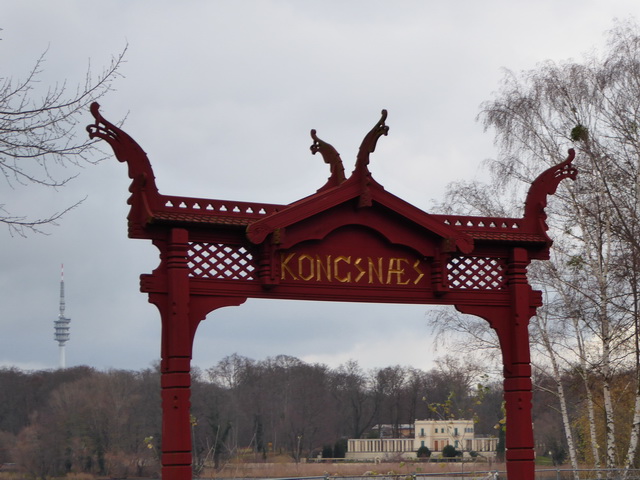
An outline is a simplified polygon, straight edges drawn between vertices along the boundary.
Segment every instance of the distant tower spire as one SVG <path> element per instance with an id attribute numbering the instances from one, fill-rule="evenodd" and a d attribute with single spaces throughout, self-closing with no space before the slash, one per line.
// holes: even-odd
<path id="1" fill-rule="evenodd" d="M 63 265 L 61 265 L 60 296 L 60 302 L 58 319 L 54 321 L 54 339 L 59 343 L 59 368 L 64 369 L 66 365 L 65 352 L 65 344 L 70 338 L 70 318 L 65 317 L 64 279 L 64 272 Z"/>

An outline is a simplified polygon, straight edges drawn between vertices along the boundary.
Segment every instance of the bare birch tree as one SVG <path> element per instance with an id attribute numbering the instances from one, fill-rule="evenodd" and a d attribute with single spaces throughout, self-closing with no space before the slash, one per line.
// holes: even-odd
<path id="1" fill-rule="evenodd" d="M 555 330 L 555 342 L 547 347 L 548 355 L 554 357 L 559 369 L 554 368 L 554 374 L 560 383 L 561 373 L 577 373 L 582 381 L 588 420 L 588 435 L 593 466 L 597 469 L 601 467 L 596 428 L 596 417 L 593 396 L 593 388 L 590 381 L 591 367 L 588 362 L 589 356 L 582 319 L 585 315 L 582 311 L 584 306 L 574 286 L 583 283 L 585 273 L 580 260 L 574 256 L 568 255 L 557 240 L 554 250 L 552 260 L 543 264 L 533 272 L 538 284 L 553 285 L 554 291 L 553 295 L 545 294 L 547 302 L 543 311 L 550 309 L 554 310 Z M 557 393 L 560 404 L 566 404 L 566 394 L 558 386 Z M 568 418 L 563 415 L 566 432 Z M 538 327 L 539 335 L 544 336 L 543 329 Z M 570 445 L 568 435 L 573 433 L 569 430 L 566 442 Z M 539 327 L 539 323 L 533 323 Z M 565 352 L 563 356 L 560 352 Z"/>
<path id="2" fill-rule="evenodd" d="M 519 73 L 506 72 L 503 82 L 493 99 L 483 104 L 479 118 L 486 128 L 495 131 L 498 158 L 489 162 L 495 181 L 488 187 L 472 184 L 453 184 L 446 201 L 449 205 L 472 204 L 475 213 L 490 215 L 519 215 L 514 198 L 523 198 L 524 191 L 540 171 L 561 161 L 568 147 L 574 146 L 580 175 L 575 185 L 562 185 L 548 207 L 552 238 L 557 239 L 557 253 L 544 269 L 531 268 L 532 279 L 546 290 L 546 305 L 532 321 L 530 329 L 535 350 L 545 355 L 556 375 L 571 367 L 582 375 L 589 420 L 588 438 L 593 462 L 599 466 L 602 452 L 609 468 L 622 464 L 628 469 L 636 463 L 640 432 L 640 373 L 636 381 L 636 399 L 632 425 L 616 422 L 615 403 L 611 382 L 620 368 L 628 368 L 630 359 L 640 368 L 639 313 L 640 243 L 638 234 L 640 211 L 640 33 L 635 22 L 618 22 L 608 34 L 609 41 L 604 54 L 593 53 L 580 62 L 544 63 L 532 70 Z M 485 324 L 445 313 L 436 322 L 465 335 L 476 346 L 491 347 L 491 338 Z M 603 452 L 598 450 L 593 390 L 595 384 L 601 389 L 606 444 Z M 616 438 L 629 438 L 627 452 L 621 452 Z M 555 390 L 562 406 L 564 387 L 558 383 Z M 571 427 L 564 426 L 570 450 L 572 441 Z M 574 464 L 576 454 L 569 452 Z"/>
<path id="3" fill-rule="evenodd" d="M 634 308 L 628 308 L 633 294 L 628 279 L 637 277 L 637 271 L 622 277 L 619 272 L 620 264 L 635 268 L 625 257 L 636 258 L 639 246 L 636 231 L 640 214 L 638 207 L 640 188 L 640 140 L 637 135 L 640 122 L 640 35 L 636 23 L 618 22 L 609 33 L 606 53 L 589 55 L 583 62 L 545 63 L 533 70 L 516 74 L 508 72 L 495 98 L 483 105 L 480 117 L 486 128 L 495 130 L 499 156 L 493 164 L 493 171 L 501 185 L 526 184 L 548 163 L 557 163 L 569 145 L 576 147 L 580 177 L 575 187 L 564 186 L 553 204 L 556 212 L 548 217 L 558 219 L 556 233 L 569 236 L 575 243 L 575 258 L 580 260 L 587 272 L 586 283 L 573 285 L 586 307 L 580 320 L 588 333 L 587 341 L 598 343 L 597 355 L 589 360 L 592 370 L 597 371 L 601 382 L 605 414 L 607 467 L 619 464 L 615 433 L 616 428 L 610 382 L 618 365 L 625 360 L 629 338 L 626 333 L 637 321 Z M 634 463 L 638 445 L 638 426 L 634 425 L 629 433 L 630 441 L 624 464 L 628 467 Z"/>
<path id="4" fill-rule="evenodd" d="M 571 424 L 563 380 L 563 375 L 564 371 L 562 357 L 557 354 L 558 350 L 562 350 L 562 348 L 558 348 L 558 343 L 562 343 L 565 338 L 565 330 L 562 326 L 562 323 L 557 322 L 557 317 L 553 315 L 554 311 L 553 305 L 546 304 L 544 308 L 539 309 L 537 315 L 532 318 L 531 327 L 537 338 L 537 344 L 550 364 L 556 391 L 553 392 L 557 397 L 560 408 L 561 417 L 572 468 L 577 471 L 578 467 L 578 456 L 573 434 Z M 547 290 L 545 297 L 550 298 L 549 292 Z M 576 472 L 574 476 L 577 480 L 578 476 Z M 560 329 L 556 328 L 561 325 Z"/>

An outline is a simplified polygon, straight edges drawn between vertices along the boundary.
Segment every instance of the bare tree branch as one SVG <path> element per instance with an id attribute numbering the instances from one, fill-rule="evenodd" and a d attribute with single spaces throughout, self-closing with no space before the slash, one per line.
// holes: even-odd
<path id="1" fill-rule="evenodd" d="M 39 84 L 44 68 L 47 50 L 38 58 L 23 80 L 10 77 L 0 78 L 0 172 L 9 188 L 24 187 L 33 184 L 54 188 L 62 187 L 78 175 L 67 171 L 68 167 L 98 163 L 104 156 L 98 149 L 94 140 L 87 140 L 85 136 L 76 134 L 76 127 L 91 103 L 110 91 L 115 80 L 121 76 L 119 70 L 124 63 L 126 47 L 97 76 L 93 74 L 89 64 L 84 80 L 71 88 L 66 81 L 49 86 L 42 92 Z M 15 214 L 5 201 L 0 210 L 0 223 L 4 223 L 12 234 L 25 235 L 30 232 L 42 233 L 41 227 L 55 224 L 66 213 L 79 205 L 82 200 L 69 207 L 41 218 L 32 218 L 28 212 Z"/>

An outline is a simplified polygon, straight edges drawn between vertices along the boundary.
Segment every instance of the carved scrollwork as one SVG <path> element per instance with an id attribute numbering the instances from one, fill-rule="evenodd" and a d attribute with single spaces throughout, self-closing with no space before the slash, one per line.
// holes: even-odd
<path id="1" fill-rule="evenodd" d="M 319 138 L 316 134 L 316 129 L 311 129 L 311 136 L 314 142 L 310 147 L 312 154 L 320 153 L 324 160 L 324 162 L 330 165 L 330 169 L 331 175 L 327 183 L 324 188 L 337 186 L 346 181 L 343 164 L 339 154 L 333 146 Z"/>
<path id="2" fill-rule="evenodd" d="M 381 113 L 381 118 L 376 124 L 368 133 L 364 138 L 358 152 L 354 174 L 355 177 L 359 177 L 361 193 L 360 194 L 358 204 L 359 207 L 368 207 L 372 205 L 372 201 L 370 189 L 371 177 L 368 167 L 370 154 L 374 152 L 379 138 L 384 135 L 388 134 L 389 128 L 385 123 L 387 116 L 387 110 L 383 109 Z"/>
<path id="3" fill-rule="evenodd" d="M 99 111 L 100 106 L 97 102 L 93 102 L 90 107 L 90 111 L 96 122 L 86 127 L 90 138 L 99 138 L 106 141 L 112 148 L 117 159 L 121 162 L 127 162 L 129 176 L 134 182 L 138 187 L 145 187 L 155 193 L 157 193 L 157 189 L 155 185 L 155 180 L 151 165 L 145 152 L 131 137 L 119 128 L 104 118 Z"/>
<path id="4" fill-rule="evenodd" d="M 533 222 L 539 220 L 545 233 L 548 229 L 546 222 L 547 215 L 545 211 L 548 196 L 555 193 L 560 182 L 566 178 L 576 179 L 578 171 L 576 167 L 572 165 L 575 155 L 574 149 L 569 149 L 567 159 L 559 164 L 549 168 L 539 175 L 532 183 L 529 189 L 525 203 L 525 207 L 524 216 L 525 220 Z"/>
<path id="5" fill-rule="evenodd" d="M 96 122 L 86 127 L 90 138 L 99 138 L 106 141 L 112 148 L 117 159 L 121 162 L 126 162 L 128 169 L 128 175 L 132 180 L 129 190 L 132 194 L 127 201 L 132 206 L 128 216 L 129 224 L 129 234 L 133 237 L 143 237 L 144 226 L 153 215 L 154 210 L 163 203 L 155 183 L 155 179 L 151 165 L 145 152 L 131 137 L 119 128 L 105 119 L 99 111 L 100 105 L 94 101 L 89 108 Z"/>
<path id="6" fill-rule="evenodd" d="M 383 109 L 381 113 L 381 118 L 376 124 L 368 133 L 364 138 L 359 149 L 356 165 L 356 169 L 365 168 L 369 163 L 369 155 L 374 152 L 379 138 L 384 135 L 384 136 L 388 135 L 389 128 L 385 123 L 387 116 L 387 110 Z"/>

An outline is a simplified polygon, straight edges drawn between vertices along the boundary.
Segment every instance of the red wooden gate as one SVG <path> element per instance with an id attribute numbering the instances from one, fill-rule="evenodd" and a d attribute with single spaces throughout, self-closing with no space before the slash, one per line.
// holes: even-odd
<path id="1" fill-rule="evenodd" d="M 150 239 L 160 252 L 160 265 L 150 274 L 141 275 L 141 289 L 159 309 L 162 322 L 161 356 L 163 425 L 162 438 L 162 474 L 164 479 L 192 480 L 190 422 L 190 365 L 194 335 L 200 322 L 209 313 L 221 307 L 242 304 L 248 298 L 255 298 L 454 305 L 459 311 L 483 317 L 497 333 L 502 351 L 507 425 L 506 457 L 509 479 L 534 480 L 534 447 L 531 412 L 531 375 L 528 324 L 541 302 L 541 294 L 528 284 L 527 267 L 532 259 L 547 260 L 552 240 L 547 236 L 545 209 L 547 198 L 564 178 L 576 179 L 572 149 L 567 160 L 541 174 L 530 186 L 522 218 L 483 217 L 428 214 L 386 191 L 371 175 L 368 162 L 380 136 L 387 135 L 386 112 L 362 141 L 352 174 L 347 178 L 338 152 L 312 132 L 312 153 L 320 153 L 332 172 L 326 184 L 311 195 L 288 205 L 279 205 L 161 195 L 156 186 L 151 164 L 143 150 L 131 137 L 102 117 L 96 103 L 90 108 L 96 123 L 87 127 L 91 137 L 107 140 L 119 161 L 126 162 L 131 179 L 128 224 L 130 238 Z"/>

